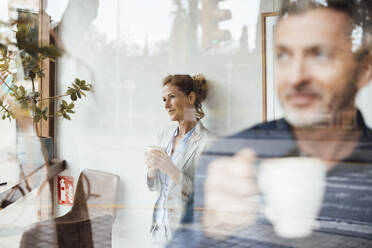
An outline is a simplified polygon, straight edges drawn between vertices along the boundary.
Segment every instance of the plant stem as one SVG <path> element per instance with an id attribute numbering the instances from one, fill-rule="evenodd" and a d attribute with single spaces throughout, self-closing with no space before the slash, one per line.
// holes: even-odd
<path id="1" fill-rule="evenodd" d="M 40 137 L 39 129 L 37 124 L 34 120 L 34 124 L 37 136 Z"/>
<path id="2" fill-rule="evenodd" d="M 38 100 L 40 101 L 49 100 L 53 100 L 59 98 L 68 96 L 68 94 L 63 95 L 55 96 L 54 96 L 41 99 Z"/>
<path id="3" fill-rule="evenodd" d="M 9 109 L 7 109 L 4 105 L 0 105 L 0 106 L 4 111 L 9 112 L 10 112 Z"/>
<path id="4" fill-rule="evenodd" d="M 35 116 L 37 100 L 35 97 L 33 100 L 32 98 L 32 113 L 33 111 L 32 115 L 33 123 L 37 136 L 41 136 L 39 134 L 39 131 L 37 123 L 35 120 Z M 32 84 L 32 92 L 35 93 L 35 87 L 34 78 L 31 78 Z"/>
<path id="5" fill-rule="evenodd" d="M 4 111 L 8 113 L 10 115 L 12 115 L 12 112 L 2 104 L 0 104 L 0 106 L 3 110 Z"/>
<path id="6" fill-rule="evenodd" d="M 14 92 L 14 91 L 5 81 L 4 77 L 0 74 L 0 77 L 1 81 L 5 84 L 3 85 L 7 85 L 5 86 L 10 89 L 10 90 Z"/>
<path id="7" fill-rule="evenodd" d="M 32 84 L 32 92 L 35 93 L 35 87 L 34 78 L 31 78 Z"/>

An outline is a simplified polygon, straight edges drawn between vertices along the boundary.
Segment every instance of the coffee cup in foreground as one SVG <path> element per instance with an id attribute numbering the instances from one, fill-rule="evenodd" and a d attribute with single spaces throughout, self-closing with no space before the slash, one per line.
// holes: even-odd
<path id="1" fill-rule="evenodd" d="M 311 234 L 313 229 L 318 226 L 316 219 L 320 210 L 325 190 L 325 186 L 326 168 L 324 162 L 316 158 L 288 157 L 290 158 L 268 159 L 263 161 L 259 167 L 258 176 L 258 184 L 265 200 L 264 213 L 267 219 L 273 224 L 275 232 L 280 236 L 286 238 L 300 238 L 305 237 Z"/>

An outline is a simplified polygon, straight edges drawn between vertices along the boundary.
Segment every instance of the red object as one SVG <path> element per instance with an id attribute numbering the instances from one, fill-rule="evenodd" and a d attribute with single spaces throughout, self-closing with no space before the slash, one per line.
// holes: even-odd
<path id="1" fill-rule="evenodd" d="M 74 190 L 73 177 L 69 176 L 58 176 L 57 178 L 58 198 L 58 203 L 59 205 L 63 205 L 72 206 L 73 201 L 74 197 Z"/>

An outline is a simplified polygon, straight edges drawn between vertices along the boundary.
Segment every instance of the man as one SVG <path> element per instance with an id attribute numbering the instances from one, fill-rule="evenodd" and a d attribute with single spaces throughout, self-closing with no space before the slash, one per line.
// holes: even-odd
<path id="1" fill-rule="evenodd" d="M 196 177 L 194 202 L 190 204 L 189 211 L 185 218 L 185 227 L 177 233 L 170 247 L 372 247 L 372 131 L 365 125 L 362 115 L 356 108 L 354 102 L 357 92 L 372 79 L 372 0 L 284 0 L 275 36 L 277 93 L 285 115 L 284 119 L 261 124 L 215 143 L 202 157 Z"/>

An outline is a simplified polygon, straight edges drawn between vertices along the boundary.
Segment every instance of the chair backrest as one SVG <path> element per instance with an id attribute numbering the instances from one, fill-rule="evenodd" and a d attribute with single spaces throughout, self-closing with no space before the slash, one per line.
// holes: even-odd
<path id="1" fill-rule="evenodd" d="M 33 247 L 63 248 L 82 247 L 111 247 L 112 231 L 113 222 L 116 215 L 116 201 L 119 182 L 119 176 L 106 172 L 95 170 L 87 169 L 82 171 L 79 177 L 77 185 L 72 209 L 64 216 L 34 224 L 30 229 L 23 234 L 20 247 L 24 248 Z"/>
<path id="2" fill-rule="evenodd" d="M 116 214 L 116 203 L 119 180 L 119 176 L 111 173 L 89 169 L 85 169 L 80 174 L 77 185 L 72 209 L 70 211 L 69 216 L 77 218 L 93 218 L 105 215 L 109 215 L 115 218 Z"/>

